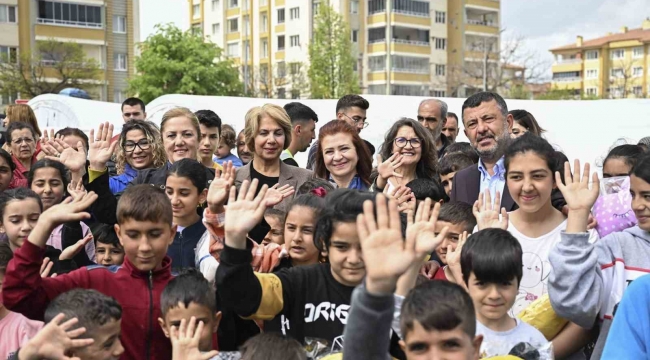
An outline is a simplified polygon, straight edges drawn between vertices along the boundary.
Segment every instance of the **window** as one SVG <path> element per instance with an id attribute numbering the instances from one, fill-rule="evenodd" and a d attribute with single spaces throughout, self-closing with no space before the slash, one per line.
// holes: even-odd
<path id="1" fill-rule="evenodd" d="M 201 25 L 200 24 L 196 24 L 191 27 L 192 34 L 196 35 L 203 36 L 203 30 Z"/>
<path id="2" fill-rule="evenodd" d="M 286 97 L 286 89 L 283 87 L 277 89 L 277 95 L 278 99 L 285 99 Z"/>
<path id="3" fill-rule="evenodd" d="M 239 0 L 229 0 L 229 8 L 235 8 L 239 7 Z"/>
<path id="4" fill-rule="evenodd" d="M 635 77 L 642 77 L 643 75 L 643 67 L 634 67 L 632 70 L 632 76 Z"/>
<path id="5" fill-rule="evenodd" d="M 126 33 L 127 31 L 126 26 L 127 28 L 126 17 L 122 16 L 114 16 L 113 19 L 113 32 L 116 33 Z"/>
<path id="6" fill-rule="evenodd" d="M 11 23 L 15 23 L 17 22 L 16 17 L 16 6 L 2 5 L 0 5 L 0 23 L 6 22 Z"/>
<path id="7" fill-rule="evenodd" d="M 228 44 L 227 45 L 227 56 L 230 57 L 239 57 L 239 44 L 237 43 L 230 43 Z"/>
<path id="8" fill-rule="evenodd" d="M 18 59 L 18 49 L 15 47 L 0 46 L 0 62 L 4 62 L 8 61 L 12 63 L 17 63 Z"/>
<path id="9" fill-rule="evenodd" d="M 116 89 L 114 90 L 113 101 L 115 103 L 121 103 L 126 99 L 124 91 Z"/>
<path id="10" fill-rule="evenodd" d="M 368 58 L 368 66 L 370 71 L 372 72 L 385 71 L 386 67 L 386 56 L 384 55 L 381 55 L 377 56 L 372 56 Z M 428 58 L 427 61 L 428 63 Z"/>
<path id="11" fill-rule="evenodd" d="M 446 39 L 442 38 L 435 38 L 435 49 L 440 50 L 445 50 L 446 48 Z"/>
<path id="12" fill-rule="evenodd" d="M 295 7 L 290 9 L 290 20 L 299 19 L 300 17 L 300 11 L 299 13 L 300 8 L 299 7 Z"/>
<path id="13" fill-rule="evenodd" d="M 264 13 L 262 13 L 260 19 L 260 32 L 266 32 L 268 29 L 268 16 L 266 12 Z"/>
<path id="14" fill-rule="evenodd" d="M 228 22 L 228 32 L 232 33 L 237 32 L 239 31 L 238 24 L 238 19 L 236 18 L 232 19 L 229 19 Z"/>
<path id="15" fill-rule="evenodd" d="M 353 43 L 357 43 L 358 41 L 358 30 L 352 30 L 351 33 L 351 40 Z"/>
<path id="16" fill-rule="evenodd" d="M 633 94 L 638 97 L 642 96 L 643 94 L 643 90 L 642 86 L 634 86 L 632 90 Z"/>
<path id="17" fill-rule="evenodd" d="M 612 59 L 623 59 L 625 55 L 625 50 L 623 49 L 619 49 L 615 50 L 612 50 L 610 54 Z"/>
<path id="18" fill-rule="evenodd" d="M 293 47 L 298 47 L 300 46 L 299 35 L 294 35 L 290 37 L 290 46 Z"/>
<path id="19" fill-rule="evenodd" d="M 247 30 L 250 29 L 250 18 L 247 14 L 246 16 L 243 16 L 243 30 L 245 34 L 246 36 L 247 34 Z"/>
<path id="20" fill-rule="evenodd" d="M 300 99 L 300 96 L 301 94 L 299 89 L 292 89 L 291 92 L 291 98 L 294 99 Z"/>
<path id="21" fill-rule="evenodd" d="M 265 6 L 267 6 L 268 2 L 267 4 L 267 0 L 259 0 L 259 5 L 260 7 Z"/>
<path id="22" fill-rule="evenodd" d="M 127 55 L 122 53 L 116 53 L 114 56 L 114 70 L 119 71 L 126 71 L 127 69 Z"/>
<path id="23" fill-rule="evenodd" d="M 446 12 L 439 11 L 435 11 L 435 23 L 444 24 L 446 23 Z"/>
<path id="24" fill-rule="evenodd" d="M 351 0 L 350 5 L 350 13 L 353 14 L 357 14 L 359 11 L 359 0 Z"/>
<path id="25" fill-rule="evenodd" d="M 193 18 L 196 19 L 200 18 L 200 4 L 194 4 L 192 10 Z"/>
<path id="26" fill-rule="evenodd" d="M 268 39 L 261 39 L 260 44 L 260 58 L 268 58 Z"/>
<path id="27" fill-rule="evenodd" d="M 403 72 L 416 73 L 425 74 L 429 74 L 430 70 L 429 58 L 417 57 L 398 55 L 391 55 L 391 64 L 392 70 Z"/>
<path id="28" fill-rule="evenodd" d="M 277 45 L 278 51 L 282 51 L 285 50 L 285 36 L 283 35 L 279 35 L 281 36 L 277 36 Z"/>
<path id="29" fill-rule="evenodd" d="M 212 11 L 214 12 L 218 11 L 219 7 L 220 3 L 219 5 L 219 0 L 212 0 Z"/>
<path id="30" fill-rule="evenodd" d="M 637 47 L 633 48 L 633 57 L 636 58 L 642 58 L 644 55 L 644 48 L 642 47 Z"/>
<path id="31" fill-rule="evenodd" d="M 100 6 L 83 5 L 75 4 L 61 3 L 49 1 L 39 1 L 38 5 L 37 22 L 44 24 L 54 24 L 74 26 L 84 27 L 103 28 L 102 7 Z"/>
<path id="32" fill-rule="evenodd" d="M 615 68 L 611 69 L 611 74 L 610 76 L 615 78 L 624 77 L 624 70 L 621 68 Z"/>
<path id="33" fill-rule="evenodd" d="M 589 79 L 594 79 L 598 78 L 598 70 L 596 69 L 591 69 L 586 71 L 586 78 Z"/>
<path id="34" fill-rule="evenodd" d="M 442 90 L 433 90 L 433 96 L 436 97 L 446 97 L 446 91 Z"/>
<path id="35" fill-rule="evenodd" d="M 424 1 L 412 0 L 391 0 L 393 11 L 397 13 L 401 13 L 418 16 L 429 17 L 431 16 L 430 11 L 430 4 L 428 0 Z M 385 0 L 373 1 L 370 2 L 378 3 L 379 7 L 385 7 Z M 369 4 L 369 8 L 373 6 L 373 4 Z"/>
<path id="36" fill-rule="evenodd" d="M 319 12 L 319 8 L 320 4 L 319 0 L 314 0 L 314 2 L 312 4 L 312 10 L 313 16 L 316 16 Z"/>
<path id="37" fill-rule="evenodd" d="M 220 31 L 220 23 L 214 23 L 216 24 L 212 24 L 212 34 L 214 35 L 218 35 Z"/>
<path id="38" fill-rule="evenodd" d="M 283 78 L 286 77 L 286 63 L 284 62 L 278 62 L 277 65 L 277 75 L 279 78 Z"/>
<path id="39" fill-rule="evenodd" d="M 586 51 L 586 59 L 589 60 L 594 60 L 599 58 L 599 52 L 596 50 Z"/>
<path id="40" fill-rule="evenodd" d="M 446 66 L 443 64 L 436 64 L 435 66 L 435 70 L 436 76 L 445 76 L 446 70 Z"/>
<path id="41" fill-rule="evenodd" d="M 290 71 L 292 75 L 297 75 L 300 73 L 301 69 L 301 64 L 299 63 L 290 63 Z"/>
<path id="42" fill-rule="evenodd" d="M 573 72 L 565 72 L 553 73 L 553 77 L 552 77 L 554 81 L 576 81 L 577 78 L 580 78 L 580 73 L 579 71 L 575 71 Z"/>
<path id="43" fill-rule="evenodd" d="M 588 87 L 590 88 L 586 88 L 586 95 L 593 96 L 597 96 L 598 94 L 598 88 L 596 87 Z"/>
<path id="44" fill-rule="evenodd" d="M 285 9 L 283 8 L 277 10 L 277 23 L 280 24 L 285 22 Z"/>
<path id="45" fill-rule="evenodd" d="M 424 96 L 429 95 L 426 87 L 419 85 L 391 85 L 391 95 L 396 95 L 417 96 Z"/>

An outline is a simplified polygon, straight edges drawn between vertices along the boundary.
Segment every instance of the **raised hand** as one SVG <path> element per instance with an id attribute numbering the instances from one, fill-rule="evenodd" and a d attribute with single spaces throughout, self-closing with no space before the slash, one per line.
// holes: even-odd
<path id="1" fill-rule="evenodd" d="M 65 222 L 78 221 L 90 218 L 90 214 L 85 211 L 98 197 L 94 192 L 88 192 L 77 198 L 69 197 L 65 199 L 62 203 L 53 206 L 41 214 L 38 222 L 47 221 L 52 225 L 57 226 Z"/>
<path id="2" fill-rule="evenodd" d="M 232 161 L 228 161 L 223 164 L 223 171 L 217 173 L 210 185 L 207 196 L 207 202 L 211 212 L 214 213 L 218 213 L 223 211 L 222 207 L 225 203 L 231 188 L 233 185 L 235 178 L 235 168 L 232 163 Z"/>
<path id="3" fill-rule="evenodd" d="M 74 244 L 65 248 L 59 256 L 59 260 L 69 260 L 74 258 L 80 251 L 84 250 L 86 245 L 93 240 L 93 235 L 90 233 L 83 238 L 79 240 Z"/>
<path id="4" fill-rule="evenodd" d="M 201 320 L 196 327 L 196 318 L 192 316 L 188 325 L 186 320 L 182 318 L 179 330 L 174 326 L 171 327 L 170 332 L 170 337 L 172 344 L 172 360 L 207 360 L 217 355 L 217 351 L 213 351 L 202 353 L 199 349 L 200 336 L 203 331 L 204 324 Z"/>
<path id="5" fill-rule="evenodd" d="M 268 189 L 268 185 L 263 185 L 256 197 L 255 194 L 258 184 L 258 180 L 254 179 L 250 183 L 246 179 L 242 184 L 238 195 L 236 198 L 236 187 L 231 187 L 228 207 L 226 212 L 224 229 L 225 231 L 227 245 L 235 248 L 242 249 L 246 249 L 246 234 L 262 221 L 266 205 L 265 201 L 263 200 Z"/>
<path id="6" fill-rule="evenodd" d="M 54 318 L 37 333 L 19 352 L 18 357 L 21 360 L 38 360 L 42 359 L 59 360 L 79 360 L 79 357 L 70 357 L 66 355 L 71 349 L 79 349 L 91 345 L 95 341 L 91 338 L 85 339 L 75 339 L 85 333 L 86 329 L 83 327 L 67 331 L 79 321 L 76 317 L 61 324 L 65 316 L 62 312 Z"/>
<path id="7" fill-rule="evenodd" d="M 87 156 L 85 147 L 80 140 L 77 144 L 76 149 L 71 147 L 61 139 L 50 140 L 46 145 L 41 148 L 46 155 L 45 158 L 51 160 L 58 161 L 65 165 L 72 173 L 82 172 L 85 168 Z"/>
<path id="8" fill-rule="evenodd" d="M 78 180 L 80 181 L 72 181 L 68 184 L 67 191 L 69 195 L 74 199 L 81 198 L 84 194 L 88 193 L 83 185 L 83 180 Z"/>
<path id="9" fill-rule="evenodd" d="M 40 270 L 41 278 L 54 277 L 58 276 L 57 275 L 56 273 L 55 273 L 50 276 L 50 273 L 54 264 L 49 258 L 50 257 L 45 257 L 43 260 Z"/>
<path id="10" fill-rule="evenodd" d="M 412 240 L 415 244 L 415 249 L 418 261 L 423 261 L 426 256 L 435 250 L 444 239 L 448 231 L 448 227 L 444 227 L 437 236 L 435 233 L 435 227 L 438 217 L 440 209 L 440 204 L 436 202 L 432 209 L 433 202 L 429 197 L 425 201 L 421 202 L 416 211 L 414 217 L 412 212 L 407 216 L 407 227 L 406 234 L 407 242 Z"/>
<path id="11" fill-rule="evenodd" d="M 474 204 L 473 209 L 473 213 L 477 221 L 478 230 L 489 228 L 499 228 L 504 230 L 508 230 L 508 214 L 505 208 L 500 208 L 501 195 L 498 190 L 496 193 L 496 198 L 493 204 L 491 198 L 490 191 L 486 190 L 485 192 L 479 194 L 479 199 Z"/>
<path id="12" fill-rule="evenodd" d="M 293 195 L 295 191 L 294 187 L 288 184 L 286 184 L 279 188 L 279 184 L 277 184 L 270 188 L 269 188 L 264 199 L 267 207 L 272 207 L 278 204 L 284 200 L 284 199 L 289 197 Z"/>
<path id="13" fill-rule="evenodd" d="M 438 262 L 434 261 L 427 261 L 421 266 L 419 274 L 426 276 L 430 280 L 434 278 L 435 274 L 438 270 L 440 268 L 440 264 Z"/>
<path id="14" fill-rule="evenodd" d="M 106 168 L 106 164 L 110 159 L 113 154 L 118 142 L 116 141 L 111 143 L 112 135 L 113 137 L 114 126 L 107 122 L 100 125 L 96 135 L 93 129 L 90 130 L 88 159 L 90 163 L 90 166 L 93 170 L 102 171 Z"/>
<path id="15" fill-rule="evenodd" d="M 556 172 L 556 183 L 563 195 L 568 207 L 569 211 L 581 211 L 590 212 L 599 195 L 600 189 L 599 179 L 597 173 L 593 173 L 592 177 L 593 185 L 589 188 L 589 178 L 590 166 L 588 162 L 584 166 L 584 171 L 581 177 L 580 166 L 580 161 L 576 159 L 574 162 L 574 171 L 571 175 L 571 169 L 568 162 L 565 163 L 565 183 L 563 183 L 559 172 Z"/>
<path id="16" fill-rule="evenodd" d="M 461 266 L 461 257 L 462 249 L 467 240 L 469 236 L 466 231 L 459 236 L 459 240 L 454 250 L 450 244 L 447 248 L 446 260 L 450 271 L 454 278 L 453 279 L 448 278 L 448 280 L 457 284 L 465 288 Z"/>
<path id="17" fill-rule="evenodd" d="M 389 179 L 389 178 L 394 176 L 400 178 L 404 176 L 394 171 L 401 166 L 403 161 L 403 157 L 398 153 L 395 153 L 390 157 L 383 162 L 381 155 L 377 155 L 377 171 L 379 176 L 385 180 Z"/>

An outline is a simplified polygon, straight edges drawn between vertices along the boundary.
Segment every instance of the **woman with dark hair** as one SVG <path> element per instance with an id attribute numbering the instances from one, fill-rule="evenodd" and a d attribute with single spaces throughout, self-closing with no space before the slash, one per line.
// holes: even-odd
<path id="1" fill-rule="evenodd" d="M 319 150 L 316 154 L 314 168 L 316 177 L 330 181 L 336 188 L 347 188 L 367 191 L 371 184 L 370 179 L 372 159 L 367 147 L 360 137 L 356 129 L 344 121 L 332 120 L 319 130 Z"/>
<path id="2" fill-rule="evenodd" d="M 13 161 L 11 155 L 6 151 L 0 148 L 0 193 L 8 189 L 13 177 L 13 171 L 15 170 L 16 166 Z"/>
<path id="3" fill-rule="evenodd" d="M 516 138 L 522 135 L 527 132 L 530 132 L 538 136 L 542 136 L 540 135 L 546 131 L 540 127 L 538 123 L 532 114 L 525 110 L 512 110 L 508 112 L 513 116 L 514 121 L 513 126 L 511 132 L 511 137 Z"/>
<path id="4" fill-rule="evenodd" d="M 625 144 L 612 148 L 603 162 L 603 178 L 606 178 L 622 176 L 629 176 L 632 169 L 637 162 L 639 158 L 645 154 L 644 150 L 641 146 Z"/>
<path id="5" fill-rule="evenodd" d="M 439 179 L 437 155 L 435 144 L 428 130 L 417 121 L 407 118 L 401 118 L 387 132 L 378 157 L 378 166 L 373 173 L 375 179 L 375 191 L 382 191 L 386 186 L 390 188 L 405 185 L 416 178 L 433 179 Z"/>

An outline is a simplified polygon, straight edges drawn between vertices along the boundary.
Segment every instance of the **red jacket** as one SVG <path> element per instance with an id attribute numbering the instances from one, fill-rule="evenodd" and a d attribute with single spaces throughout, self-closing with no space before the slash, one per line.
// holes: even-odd
<path id="1" fill-rule="evenodd" d="M 125 350 L 120 360 L 171 360 L 171 343 L 165 336 L 157 321 L 161 316 L 160 299 L 163 289 L 173 277 L 171 273 L 171 261 L 169 257 L 164 258 L 162 269 L 144 273 L 138 271 L 126 258 L 122 266 L 93 266 L 82 268 L 54 278 L 41 279 L 40 268 L 45 251 L 26 240 L 15 253 L 7 268 L 2 290 L 2 302 L 8 309 L 22 314 L 31 319 L 42 320 L 46 309 L 50 301 L 60 294 L 75 288 L 94 289 L 116 299 L 122 307 L 121 340 Z"/>

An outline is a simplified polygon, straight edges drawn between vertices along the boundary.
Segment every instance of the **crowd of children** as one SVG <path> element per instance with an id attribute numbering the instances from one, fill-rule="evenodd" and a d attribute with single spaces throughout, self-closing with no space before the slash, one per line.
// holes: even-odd
<path id="1" fill-rule="evenodd" d="M 159 127 L 143 120 L 130 120 L 114 142 L 113 125 L 106 123 L 88 137 L 71 129 L 56 134 L 43 132 L 37 154 L 29 144 L 39 130 L 26 123 L 13 122 L 7 140 L 19 140 L 12 154 L 0 151 L 0 359 L 251 360 L 276 359 L 372 359 L 474 359 L 507 356 L 523 359 L 633 359 L 649 357 L 650 285 L 650 265 L 650 156 L 641 145 L 613 146 L 602 162 L 604 183 L 576 160 L 573 166 L 540 135 L 544 131 L 528 111 L 508 112 L 504 100 L 494 93 L 478 93 L 465 101 L 462 119 L 471 143 L 455 143 L 440 132 L 447 116 L 446 103 L 436 100 L 423 102 L 417 120 L 401 118 L 388 130 L 373 170 L 370 145 L 359 137 L 369 103 L 359 96 L 344 96 L 337 106 L 337 119 L 324 125 L 311 151 L 314 172 L 295 167 L 292 151 L 306 151 L 315 136 L 316 114 L 303 104 L 257 106 L 247 113 L 243 140 L 211 110 L 169 109 Z M 471 115 L 489 105 L 497 109 L 496 114 Z M 124 106 L 139 106 L 144 114 L 144 103 L 128 100 Z M 19 185 L 12 175 L 20 169 Z M 119 173 L 112 174 L 112 158 Z"/>

